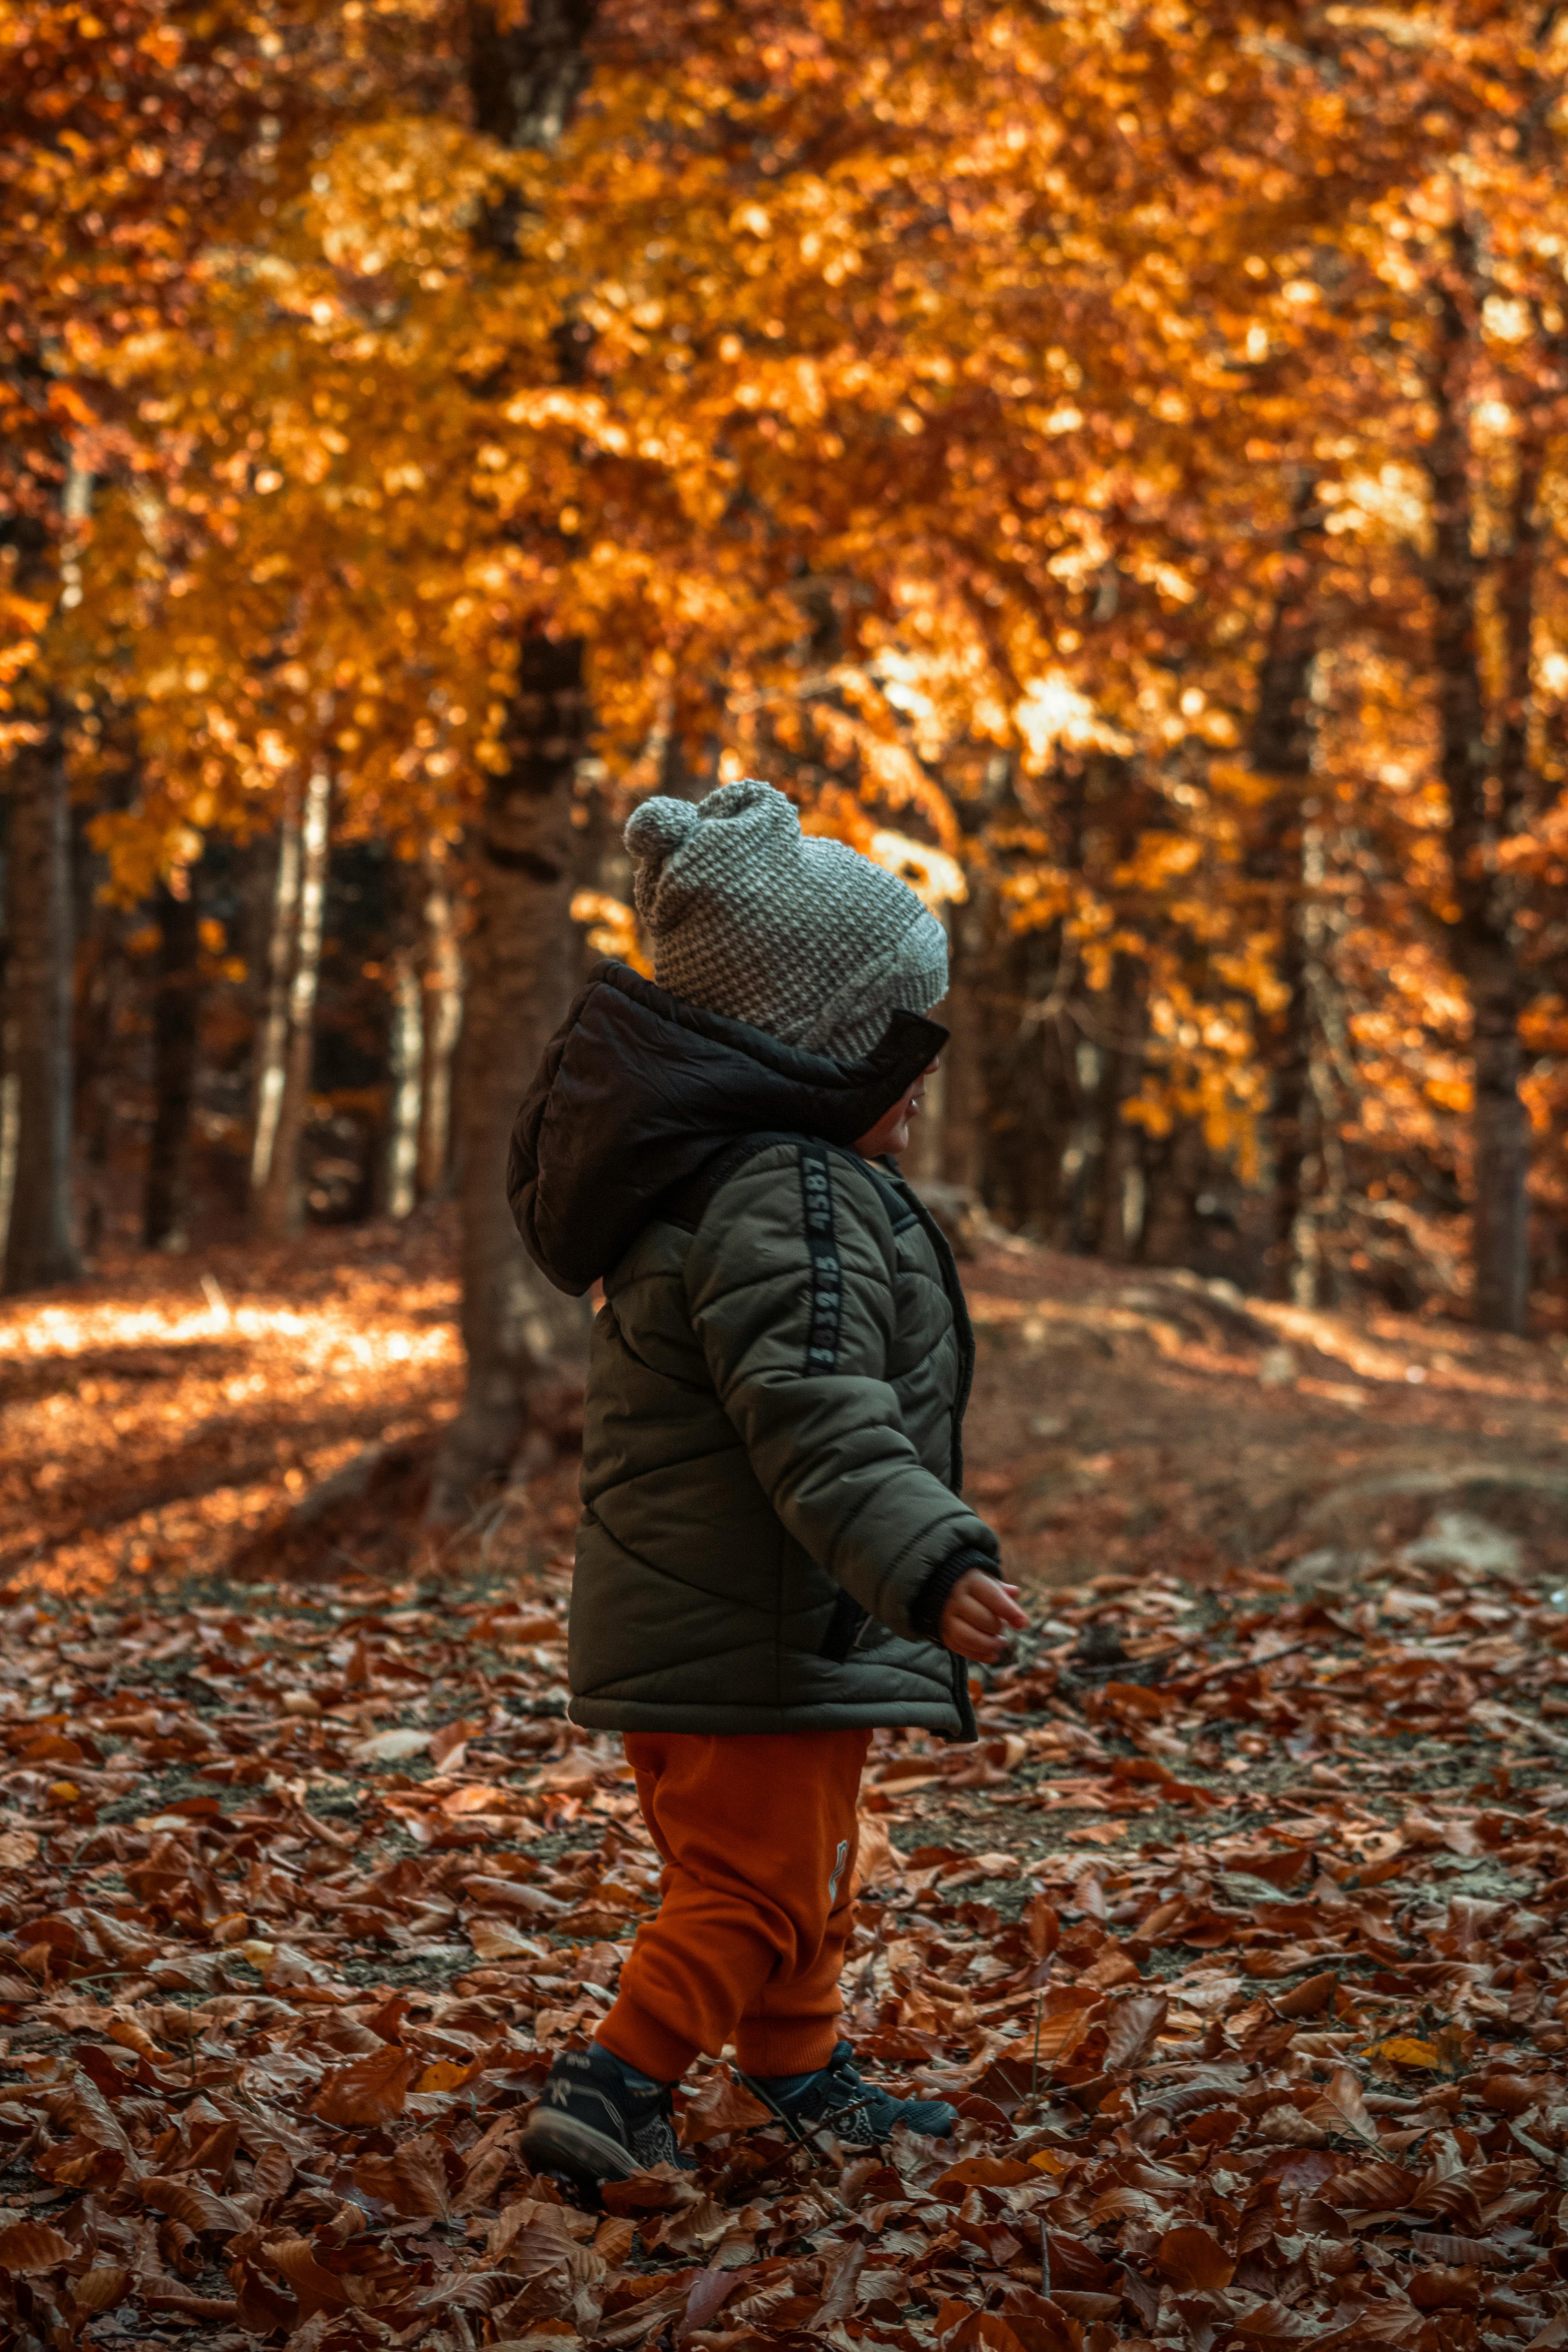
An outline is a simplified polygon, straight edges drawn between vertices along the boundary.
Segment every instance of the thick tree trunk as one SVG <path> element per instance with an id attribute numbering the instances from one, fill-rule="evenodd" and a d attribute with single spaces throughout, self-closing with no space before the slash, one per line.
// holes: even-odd
<path id="1" fill-rule="evenodd" d="M 559 1412 L 563 1393 L 579 1381 L 586 1318 L 581 1307 L 555 1292 L 531 1265 L 514 1230 L 504 1187 L 510 1135 L 522 1093 L 549 1038 L 564 1014 L 570 993 L 569 908 L 574 884 L 573 792 L 586 725 L 583 642 L 534 634 L 521 646 L 502 772 L 489 778 L 477 849 L 477 895 L 468 959 L 457 1100 L 458 1191 L 462 1221 L 462 1329 L 468 1366 L 464 1404 L 449 1429 L 437 1468 L 430 1506 L 432 1521 L 449 1525 L 465 1516 L 487 1485 L 509 1468 L 531 1414 L 546 1421 Z"/>
<path id="2" fill-rule="evenodd" d="M 146 1246 L 173 1253 L 187 1248 L 192 1202 L 192 1139 L 199 1034 L 199 910 L 194 873 L 187 873 L 180 894 L 161 884 L 156 899 L 160 940 L 153 1000 L 154 1119 L 146 1168 L 143 1201 L 143 1237 Z"/>
<path id="3" fill-rule="evenodd" d="M 75 1279 L 80 1274 L 72 1209 L 73 1024 L 74 943 L 69 813 L 60 714 L 50 707 L 40 742 L 21 748 L 10 766 L 9 924 L 7 1050 L 15 1093 L 15 1157 L 5 1257 L 5 1289 L 12 1294 Z"/>
<path id="4" fill-rule="evenodd" d="M 1483 1328 L 1521 1334 L 1528 1315 L 1528 1124 L 1520 1091 L 1521 984 L 1511 910 L 1495 860 L 1497 827 L 1489 802 L 1489 762 L 1477 614 L 1481 567 L 1474 545 L 1468 395 L 1471 335 L 1459 289 L 1475 276 L 1468 239 L 1458 229 L 1452 237 L 1453 277 L 1440 288 L 1431 391 L 1437 424 L 1425 452 L 1432 507 L 1433 661 L 1437 681 L 1442 777 L 1447 795 L 1449 862 L 1457 915 L 1450 926 L 1450 953 L 1469 993 L 1472 1016 L 1473 1256 L 1476 1318 Z"/>
<path id="5" fill-rule="evenodd" d="M 523 636 L 503 741 L 506 767 L 489 780 L 474 853 L 474 929 L 468 963 L 455 1116 L 461 1226 L 462 1328 L 468 1369 L 463 1404 L 447 1433 L 433 1479 L 428 1516 L 436 1525 L 458 1522 L 489 1482 L 505 1474 L 519 1449 L 526 1422 L 559 1418 L 566 1392 L 580 1385 L 586 1316 L 544 1283 L 518 1242 L 504 1190 L 508 1143 L 521 1097 L 545 1043 L 566 1009 L 575 953 L 569 909 L 575 878 L 572 809 L 575 772 L 587 739 L 583 643 L 532 626 Z M 552 148 L 567 125 L 589 75 L 587 47 L 598 0 L 533 0 L 526 16 L 469 0 L 468 81 L 476 126 L 514 151 Z M 503 205 L 483 221 L 479 234 L 500 255 L 513 249 L 518 216 Z M 581 367 L 581 335 L 566 321 L 555 341 L 563 376 Z"/>
<path id="6" fill-rule="evenodd" d="M 257 1229 L 268 1238 L 283 1238 L 298 1231 L 303 1219 L 299 1160 L 308 1108 L 315 1045 L 315 1011 L 321 959 L 329 847 L 330 780 L 323 767 L 317 767 L 309 777 L 300 833 L 298 929 L 286 1003 L 286 1042 L 271 1152 L 258 1207 Z"/>
<path id="7" fill-rule="evenodd" d="M 449 1178 L 452 1067 L 462 1016 L 462 974 L 452 896 L 444 871 L 432 866 L 424 902 L 426 944 L 422 1002 L 421 1082 L 417 1156 L 417 1192 L 420 1201 L 445 1196 Z"/>

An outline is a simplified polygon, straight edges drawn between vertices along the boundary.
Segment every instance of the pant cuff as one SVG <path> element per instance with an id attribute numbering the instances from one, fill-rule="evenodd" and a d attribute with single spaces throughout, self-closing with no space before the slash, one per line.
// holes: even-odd
<path id="1" fill-rule="evenodd" d="M 781 2021 L 776 2023 L 747 2021 L 737 2030 L 735 2040 L 738 2066 L 746 2074 L 765 2078 L 805 2074 L 826 2068 L 839 2038 L 837 2022 Z"/>
<path id="2" fill-rule="evenodd" d="M 698 2053 L 698 2048 L 623 1992 L 596 2029 L 594 2039 L 626 2064 L 656 2081 L 668 2084 L 681 2079 Z"/>

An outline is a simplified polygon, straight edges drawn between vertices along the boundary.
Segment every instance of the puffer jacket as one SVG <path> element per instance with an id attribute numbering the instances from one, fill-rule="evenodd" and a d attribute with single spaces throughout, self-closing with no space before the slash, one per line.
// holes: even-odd
<path id="1" fill-rule="evenodd" d="M 575 1296 L 603 1278 L 588 1375 L 579 1533 L 568 1644 L 573 1719 L 593 1728 L 737 1733 L 887 1725 L 974 1738 L 964 1664 L 917 1632 L 911 1612 L 963 1562 L 994 1567 L 996 1538 L 962 1502 L 961 1426 L 974 1360 L 971 1328 L 946 1238 L 889 1162 L 868 1163 L 851 1150 L 946 1042 L 938 1024 L 900 1013 L 872 1056 L 841 1066 L 678 999 L 621 963 L 598 966 L 548 1049 L 514 1129 L 507 1189 L 523 1242 L 552 1283 Z"/>

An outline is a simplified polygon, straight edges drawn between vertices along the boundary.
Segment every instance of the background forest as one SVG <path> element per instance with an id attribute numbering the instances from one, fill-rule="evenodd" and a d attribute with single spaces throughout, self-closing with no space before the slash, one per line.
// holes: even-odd
<path id="1" fill-rule="evenodd" d="M 524 1077 L 596 953 L 638 954 L 617 835 L 634 798 L 761 773 L 797 796 L 806 819 L 908 874 L 951 925 L 954 1042 L 914 1168 L 1055 1249 L 1215 1274 L 1305 1307 L 1373 1299 L 1518 1333 L 1568 1311 L 1568 929 L 1566 925 L 1568 9 L 1484 0 L 1391 7 L 1218 0 L 104 0 L 0 9 L 0 739 L 6 881 L 0 1204 L 7 1290 L 67 1284 L 104 1255 L 458 1202 L 469 1384 L 436 1486 L 456 1512 L 569 1387 L 581 1323 L 521 1259 L 499 1176 Z"/>

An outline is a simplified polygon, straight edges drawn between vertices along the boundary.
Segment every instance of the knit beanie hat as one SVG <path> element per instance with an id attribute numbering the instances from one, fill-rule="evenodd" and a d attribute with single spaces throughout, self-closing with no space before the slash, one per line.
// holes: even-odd
<path id="1" fill-rule="evenodd" d="M 689 1003 L 748 1024 L 786 1043 L 841 1062 L 858 1061 L 879 1044 L 895 1009 L 923 1015 L 946 991 L 947 956 L 943 929 L 905 883 L 840 841 L 803 835 L 796 809 L 784 794 L 760 780 L 745 780 L 716 789 L 697 804 L 662 795 L 645 802 L 634 812 L 623 836 L 633 861 L 635 905 L 653 940 L 656 982 Z"/>

